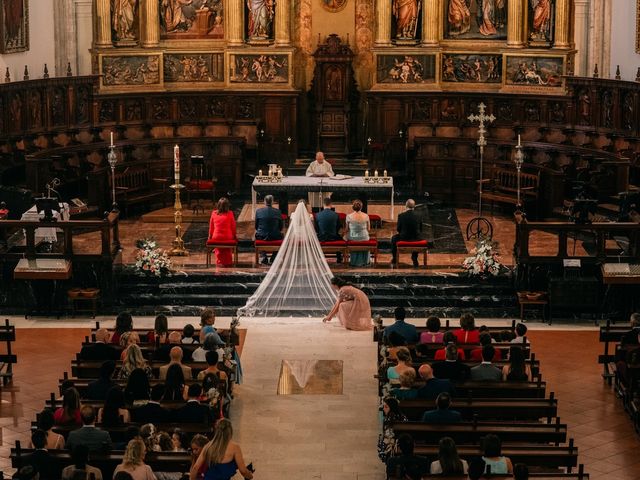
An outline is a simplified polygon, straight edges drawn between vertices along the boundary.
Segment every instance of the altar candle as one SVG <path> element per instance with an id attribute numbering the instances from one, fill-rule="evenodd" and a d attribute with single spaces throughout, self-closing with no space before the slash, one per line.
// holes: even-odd
<path id="1" fill-rule="evenodd" d="M 387 177 L 387 170 L 384 170 L 383 175 L 385 177 Z"/>
<path id="2" fill-rule="evenodd" d="M 374 176 L 377 177 L 378 177 L 378 170 L 375 170 L 374 172 Z"/>
<path id="3" fill-rule="evenodd" d="M 522 135 L 518 134 L 518 146 L 521 146 L 521 136 Z"/>
<path id="4" fill-rule="evenodd" d="M 111 132 L 110 135 L 110 146 L 114 146 L 114 139 L 113 132 Z"/>
<path id="5" fill-rule="evenodd" d="M 258 175 L 261 176 L 263 175 L 263 171 L 261 170 L 259 170 Z"/>
<path id="6" fill-rule="evenodd" d="M 365 170 L 365 175 L 364 173 L 365 178 L 368 178 L 369 176 L 369 170 L 367 170 L 369 169 Z"/>
<path id="7" fill-rule="evenodd" d="M 179 183 L 180 177 L 180 163 L 179 150 L 179 146 L 175 144 L 174 151 L 174 167 L 176 184 Z"/>

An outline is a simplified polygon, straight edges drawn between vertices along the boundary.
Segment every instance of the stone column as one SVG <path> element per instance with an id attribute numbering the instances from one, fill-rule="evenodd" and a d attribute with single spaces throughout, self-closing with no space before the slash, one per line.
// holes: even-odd
<path id="1" fill-rule="evenodd" d="M 95 48 L 101 48 L 112 47 L 113 45 L 111 33 L 111 5 L 110 0 L 96 0 L 96 25 Z"/>
<path id="2" fill-rule="evenodd" d="M 76 50 L 73 57 L 68 60 L 72 66 L 72 71 L 74 75 L 89 75 L 92 71 L 92 62 L 91 53 L 87 46 L 90 45 L 93 34 L 92 9 L 92 0 L 75 0 L 75 18 L 72 20 L 75 22 L 76 42 Z M 66 75 L 66 65 L 64 65 L 59 75 Z"/>
<path id="3" fill-rule="evenodd" d="M 570 48 L 572 43 L 570 38 L 572 17 L 571 19 L 571 0 L 557 0 L 556 5 L 556 14 L 555 37 L 554 48 L 561 48 L 565 49 Z"/>
<path id="4" fill-rule="evenodd" d="M 508 21 L 507 46 L 511 48 L 523 48 L 525 44 L 525 31 L 524 27 L 525 11 L 525 3 L 521 0 L 508 0 Z"/>
<path id="5" fill-rule="evenodd" d="M 376 35 L 375 46 L 389 46 L 392 44 L 391 39 L 391 0 L 376 0 Z"/>
<path id="6" fill-rule="evenodd" d="M 278 0 L 275 13 L 275 45 L 284 47 L 291 45 L 291 9 L 290 0 Z"/>
<path id="7" fill-rule="evenodd" d="M 78 70 L 76 61 L 77 53 L 76 16 L 74 0 L 60 0 L 53 12 L 54 28 L 55 56 L 55 76 L 64 76 L 66 73 L 67 63 L 71 63 L 74 73 Z M 94 37 L 90 37 L 89 42 L 85 45 L 90 46 Z M 91 15 L 91 1 L 89 6 Z M 89 23 L 94 23 L 91 19 Z"/>
<path id="8" fill-rule="evenodd" d="M 423 0 L 422 17 L 422 46 L 433 46 L 438 45 L 439 41 L 440 11 L 439 2 L 438 0 Z"/>
<path id="9" fill-rule="evenodd" d="M 224 26 L 226 33 L 228 45 L 233 46 L 238 46 L 243 44 L 244 40 L 244 27 L 243 23 L 244 11 L 244 4 L 243 0 L 226 0 L 225 5 L 226 17 Z M 276 11 L 279 9 L 276 5 Z"/>
<path id="10" fill-rule="evenodd" d="M 144 0 L 140 5 L 140 43 L 142 47 L 149 48 L 157 47 L 159 44 L 160 31 L 158 1 L 156 0 Z"/>
<path id="11" fill-rule="evenodd" d="M 589 76 L 589 72 L 587 71 L 589 50 L 588 46 L 590 41 L 589 14 L 589 8 L 590 0 L 575 0 L 575 10 L 574 39 L 576 51 L 574 73 L 578 76 Z"/>

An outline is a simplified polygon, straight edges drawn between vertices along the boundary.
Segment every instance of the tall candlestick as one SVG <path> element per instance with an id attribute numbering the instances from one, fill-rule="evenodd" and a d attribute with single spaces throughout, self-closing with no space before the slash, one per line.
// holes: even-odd
<path id="1" fill-rule="evenodd" d="M 521 136 L 522 135 L 518 134 L 518 146 L 521 146 Z"/>
<path id="2" fill-rule="evenodd" d="M 114 136 L 112 131 L 110 134 L 110 146 L 114 146 Z"/>
<path id="3" fill-rule="evenodd" d="M 174 167 L 176 184 L 178 184 L 180 179 L 180 165 L 179 146 L 175 144 L 174 151 Z"/>

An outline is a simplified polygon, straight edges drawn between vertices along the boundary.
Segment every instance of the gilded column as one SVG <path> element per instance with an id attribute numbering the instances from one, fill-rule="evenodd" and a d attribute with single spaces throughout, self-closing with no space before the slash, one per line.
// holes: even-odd
<path id="1" fill-rule="evenodd" d="M 524 19 L 525 15 L 524 8 L 524 4 L 523 0 L 508 0 L 508 23 L 507 42 L 507 46 L 513 48 L 520 48 L 524 47 Z"/>
<path id="2" fill-rule="evenodd" d="M 290 0 L 278 0 L 275 13 L 275 46 L 291 46 L 291 11 Z"/>
<path id="3" fill-rule="evenodd" d="M 97 19 L 96 26 L 96 34 L 95 47 L 98 48 L 112 47 L 113 46 L 111 34 L 111 7 L 110 0 L 96 0 L 96 15 Z"/>
<path id="4" fill-rule="evenodd" d="M 142 3 L 142 7 L 140 10 L 141 23 L 140 27 L 141 37 L 141 45 L 144 47 L 157 47 L 159 44 L 159 32 L 160 28 L 159 21 L 159 12 L 157 0 L 147 0 Z"/>
<path id="5" fill-rule="evenodd" d="M 375 46 L 387 46 L 391 45 L 391 0 L 376 0 L 376 37 Z"/>
<path id="6" fill-rule="evenodd" d="M 571 0 L 557 0 L 556 5 L 556 18 L 555 39 L 554 48 L 571 48 L 571 41 L 570 36 L 572 19 L 570 14 L 571 12 Z"/>
<path id="7" fill-rule="evenodd" d="M 243 24 L 244 8 L 244 4 L 243 0 L 229 0 L 225 2 L 226 18 L 226 23 L 225 28 L 227 32 L 227 41 L 230 46 L 238 46 L 243 44 L 244 40 L 244 29 Z M 276 6 L 276 12 L 278 9 Z"/>
<path id="8" fill-rule="evenodd" d="M 422 32 L 422 45 L 427 46 L 433 46 L 439 43 L 440 9 L 438 0 L 423 0 L 422 19 L 422 23 L 423 27 Z"/>

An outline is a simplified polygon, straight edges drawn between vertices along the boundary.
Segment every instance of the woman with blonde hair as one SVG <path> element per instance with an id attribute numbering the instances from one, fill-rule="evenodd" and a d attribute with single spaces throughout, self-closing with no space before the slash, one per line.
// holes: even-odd
<path id="1" fill-rule="evenodd" d="M 123 348 L 120 359 L 123 360 L 126 358 L 128 348 L 132 345 L 138 345 L 140 342 L 140 338 L 138 333 L 134 331 L 124 332 L 121 336 L 119 344 Z"/>
<path id="2" fill-rule="evenodd" d="M 114 472 L 114 476 L 121 471 L 128 473 L 135 480 L 157 480 L 157 478 L 150 467 L 150 466 L 144 463 L 144 457 L 146 453 L 146 448 L 144 442 L 138 438 L 134 438 L 128 443 L 124 453 L 122 463 L 117 466 Z"/>
<path id="3" fill-rule="evenodd" d="M 245 479 L 250 480 L 253 478 L 253 469 L 246 467 L 240 446 L 232 440 L 233 430 L 231 422 L 226 419 L 221 419 L 216 426 L 213 438 L 203 449 L 200 455 L 190 471 L 190 480 L 198 480 L 200 471 L 204 471 L 204 480 L 229 480 L 235 475 L 238 470 Z"/>
<path id="4" fill-rule="evenodd" d="M 400 347 L 396 353 L 397 363 L 395 366 L 390 366 L 387 370 L 387 377 L 390 382 L 395 383 L 399 383 L 400 375 L 406 371 L 411 370 L 415 373 L 415 369 L 412 365 L 412 359 L 410 351 L 407 347 Z"/>
<path id="5" fill-rule="evenodd" d="M 138 368 L 143 370 L 149 378 L 153 378 L 152 370 L 144 358 L 140 347 L 136 344 L 132 344 L 127 348 L 125 357 L 121 368 L 118 374 L 118 379 L 122 380 L 126 380 L 133 371 Z"/>

